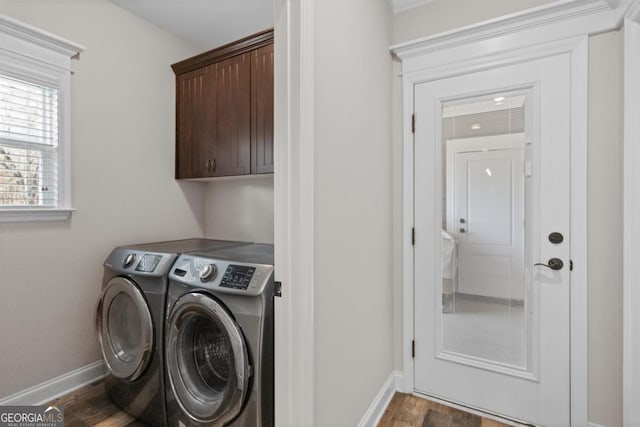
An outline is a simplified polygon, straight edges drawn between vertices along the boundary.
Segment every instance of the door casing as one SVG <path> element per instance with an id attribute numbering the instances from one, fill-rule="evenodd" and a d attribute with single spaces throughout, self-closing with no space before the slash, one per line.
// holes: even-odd
<path id="1" fill-rule="evenodd" d="M 588 37 L 584 35 L 530 46 L 522 46 L 523 40 L 515 39 L 512 45 L 505 43 L 504 50 L 490 51 L 484 55 L 472 54 L 465 57 L 458 46 L 447 61 L 446 52 L 438 51 L 431 62 L 423 57 L 414 65 L 415 69 L 403 71 L 403 271 L 403 392 L 414 393 L 414 361 L 412 353 L 414 334 L 414 256 L 413 252 L 414 166 L 414 140 L 412 126 L 420 126 L 420 122 L 413 123 L 414 87 L 417 84 L 504 66 L 568 52 L 571 57 L 571 230 L 572 237 L 571 258 L 574 265 L 572 272 L 572 283 L 578 284 L 571 288 L 570 306 L 571 356 L 571 426 L 583 426 L 588 423 L 587 310 L 587 142 Z M 420 235 L 415 235 L 415 240 L 420 239 Z"/>

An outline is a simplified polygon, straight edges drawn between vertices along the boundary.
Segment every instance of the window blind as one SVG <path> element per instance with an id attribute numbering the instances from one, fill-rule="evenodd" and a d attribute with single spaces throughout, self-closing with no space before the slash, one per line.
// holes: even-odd
<path id="1" fill-rule="evenodd" d="M 58 125 L 59 121 L 58 108 L 58 92 L 57 88 L 47 86 L 0 75 L 0 207 L 26 207 L 30 206 L 55 207 L 58 202 Z"/>

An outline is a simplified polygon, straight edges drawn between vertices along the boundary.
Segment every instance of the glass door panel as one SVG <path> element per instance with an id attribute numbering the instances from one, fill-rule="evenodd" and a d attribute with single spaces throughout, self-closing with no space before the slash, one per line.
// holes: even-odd
<path id="1" fill-rule="evenodd" d="M 443 104 L 442 115 L 443 191 L 444 207 L 441 237 L 442 275 L 442 298 L 440 346 L 439 357 L 447 358 L 452 357 L 463 363 L 527 370 L 527 351 L 530 338 L 528 332 L 526 263 L 526 175 L 525 113 L 526 93 L 497 93 L 491 95 Z"/>

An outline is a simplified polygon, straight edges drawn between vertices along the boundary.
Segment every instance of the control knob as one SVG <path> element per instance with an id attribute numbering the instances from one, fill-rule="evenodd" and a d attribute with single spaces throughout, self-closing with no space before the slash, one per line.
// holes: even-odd
<path id="1" fill-rule="evenodd" d="M 136 256 L 134 253 L 130 253 L 126 255 L 123 261 L 123 267 L 127 268 L 133 264 L 136 258 Z"/>
<path id="2" fill-rule="evenodd" d="M 199 277 L 202 282 L 206 282 L 212 280 L 215 276 L 217 272 L 217 268 L 215 264 L 206 264 L 201 270 L 199 274 Z"/>

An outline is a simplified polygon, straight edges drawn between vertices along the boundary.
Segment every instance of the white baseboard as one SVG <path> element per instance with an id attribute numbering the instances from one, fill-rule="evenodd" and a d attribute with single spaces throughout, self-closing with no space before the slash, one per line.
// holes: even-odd
<path id="1" fill-rule="evenodd" d="M 588 427 L 606 427 L 606 426 L 594 423 L 589 422 L 588 425 Z"/>
<path id="2" fill-rule="evenodd" d="M 9 405 L 41 405 L 93 382 L 102 379 L 105 374 L 105 366 L 103 361 L 98 361 L 32 387 L 4 398 L 0 399 L 0 406 Z"/>
<path id="3" fill-rule="evenodd" d="M 378 393 L 367 411 L 359 423 L 357 427 L 373 427 L 377 426 L 394 394 L 398 390 L 399 390 L 402 383 L 402 373 L 398 371 L 393 371 L 387 379 Z"/>

